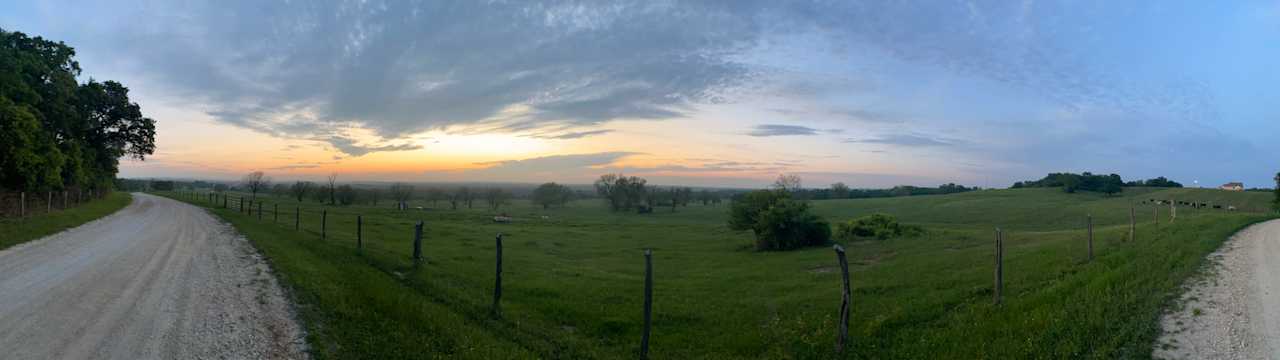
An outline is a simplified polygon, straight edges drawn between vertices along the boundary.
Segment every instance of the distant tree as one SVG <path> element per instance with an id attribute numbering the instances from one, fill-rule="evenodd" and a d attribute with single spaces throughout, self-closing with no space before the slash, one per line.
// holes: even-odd
<path id="1" fill-rule="evenodd" d="M 572 196 L 573 192 L 566 186 L 551 182 L 541 185 L 534 189 L 531 195 L 531 200 L 535 205 L 539 205 L 546 209 L 552 206 L 564 206 Z"/>
<path id="2" fill-rule="evenodd" d="M 260 192 L 264 191 L 271 185 L 271 178 L 267 176 L 261 171 L 256 171 L 245 175 L 242 179 L 241 182 L 242 187 L 247 191 L 251 193 L 251 201 L 256 199 L 256 195 Z"/>
<path id="3" fill-rule="evenodd" d="M 434 208 L 439 200 L 444 200 L 448 198 L 443 189 L 433 187 L 426 190 L 426 196 L 427 200 L 431 202 L 431 206 Z"/>
<path id="4" fill-rule="evenodd" d="M 353 204 L 357 199 L 358 194 L 356 190 L 349 184 L 345 184 L 338 187 L 336 191 L 336 198 L 339 205 L 347 206 Z"/>
<path id="5" fill-rule="evenodd" d="M 302 202 L 304 197 L 309 193 L 314 186 L 314 183 L 307 181 L 297 181 L 291 185 L 289 190 L 292 197 L 296 198 L 298 202 Z"/>
<path id="6" fill-rule="evenodd" d="M 697 200 L 705 206 L 710 204 L 714 200 L 715 196 L 711 191 L 704 189 L 698 192 L 697 196 Z"/>
<path id="7" fill-rule="evenodd" d="M 1273 201 L 1272 206 L 1275 211 L 1280 211 L 1280 173 L 1277 173 L 1274 179 L 1276 182 L 1276 188 L 1272 191 L 1274 191 L 1274 197 Z"/>
<path id="8" fill-rule="evenodd" d="M 468 209 L 472 208 L 473 200 L 477 195 L 467 187 L 463 186 L 458 188 L 456 193 L 458 197 L 460 202 L 466 205 Z"/>
<path id="9" fill-rule="evenodd" d="M 327 188 L 329 199 L 331 205 L 336 204 L 336 180 L 339 174 L 335 173 L 331 173 L 327 178 Z"/>
<path id="10" fill-rule="evenodd" d="M 489 188 L 484 193 L 484 197 L 486 202 L 491 210 L 496 211 L 503 205 L 508 204 L 511 197 L 510 193 L 500 188 Z"/>
<path id="11" fill-rule="evenodd" d="M 377 206 L 377 202 L 379 198 L 380 192 L 380 190 L 376 188 L 368 190 L 368 194 L 370 198 L 372 206 Z"/>
<path id="12" fill-rule="evenodd" d="M 407 208 L 407 203 L 412 195 L 414 188 L 412 185 L 397 182 L 391 185 L 389 189 L 389 194 L 397 203 L 397 209 L 403 210 Z"/>
<path id="13" fill-rule="evenodd" d="M 774 182 L 771 187 L 776 190 L 784 191 L 790 193 L 796 193 L 802 189 L 802 180 L 798 175 L 790 174 L 780 174 Z"/>
<path id="14" fill-rule="evenodd" d="M 228 186 L 225 184 L 219 183 L 213 185 L 213 190 L 220 193 L 228 190 Z"/>
<path id="15" fill-rule="evenodd" d="M 152 190 L 161 191 L 171 191 L 175 189 L 175 183 L 172 181 L 152 181 L 150 186 Z"/>
<path id="16" fill-rule="evenodd" d="M 289 196 L 289 185 L 279 183 L 272 185 L 271 192 L 272 196 Z"/>
<path id="17" fill-rule="evenodd" d="M 838 182 L 831 185 L 830 190 L 830 198 L 835 199 L 843 199 L 848 198 L 850 189 L 847 185 L 841 182 Z"/>
<path id="18" fill-rule="evenodd" d="M 633 176 L 629 177 L 621 174 L 607 174 L 601 176 L 594 184 L 598 194 L 610 205 L 611 210 L 616 211 L 630 210 L 647 203 L 652 204 L 649 194 L 646 187 L 647 180 Z"/>
<path id="19" fill-rule="evenodd" d="M 824 220 L 810 213 L 808 203 L 790 199 L 790 193 L 781 189 L 753 191 L 742 195 L 732 203 L 730 211 L 729 228 L 738 231 L 751 230 L 755 236 L 757 250 L 788 250 L 808 246 L 829 243 L 831 232 L 830 225 Z"/>

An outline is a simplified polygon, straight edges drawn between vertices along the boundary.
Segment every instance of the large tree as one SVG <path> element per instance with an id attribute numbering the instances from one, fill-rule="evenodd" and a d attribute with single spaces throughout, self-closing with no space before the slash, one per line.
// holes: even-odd
<path id="1" fill-rule="evenodd" d="M 31 190 L 45 190 L 75 188 L 107 188 L 113 185 L 120 157 L 128 157 L 143 160 L 155 150 L 155 121 L 143 116 L 139 105 L 129 100 L 127 87 L 117 82 L 90 80 L 82 85 L 75 81 L 81 70 L 74 58 L 75 50 L 65 44 L 0 29 L 0 188 Z"/>

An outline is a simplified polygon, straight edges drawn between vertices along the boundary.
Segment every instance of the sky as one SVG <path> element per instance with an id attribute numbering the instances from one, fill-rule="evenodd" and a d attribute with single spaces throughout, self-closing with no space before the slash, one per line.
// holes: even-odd
<path id="1" fill-rule="evenodd" d="M 588 183 L 601 174 L 619 172 L 670 185 L 759 187 L 782 173 L 801 175 L 807 188 L 842 182 L 856 188 L 953 183 L 998 188 L 1053 172 L 1120 173 L 1126 180 L 1165 176 L 1191 186 L 1215 186 L 1232 180 L 1267 188 L 1280 165 L 1280 106 L 1280 2 L 1274 1 L 579 1 L 53 1 L 0 2 L 0 28 L 60 40 L 76 48 L 83 79 L 118 80 L 131 88 L 131 96 L 157 124 L 157 152 L 143 161 L 123 161 L 120 177 L 236 179 L 249 171 L 263 171 L 278 180 L 315 180 L 334 173 L 349 181 L 451 181 Z"/>

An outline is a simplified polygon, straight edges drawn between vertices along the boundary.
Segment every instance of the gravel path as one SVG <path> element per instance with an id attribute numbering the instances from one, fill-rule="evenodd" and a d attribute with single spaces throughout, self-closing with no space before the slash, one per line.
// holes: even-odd
<path id="1" fill-rule="evenodd" d="M 135 194 L 132 204 L 115 214 L 45 238 L 0 251 L 0 359 L 227 359 L 306 358 L 304 335 L 271 271 L 247 240 L 203 210 L 174 200 L 143 194 Z"/>
<path id="2" fill-rule="evenodd" d="M 1236 234 L 1216 252 L 1210 255 L 1213 273 L 1193 281 L 1181 299 L 1182 307 L 1164 315 L 1161 322 L 1164 331 L 1153 352 L 1153 357 L 1165 359 L 1280 359 L 1280 283 L 1280 261 L 1275 261 L 1280 255 L 1280 219 L 1252 226 Z"/>

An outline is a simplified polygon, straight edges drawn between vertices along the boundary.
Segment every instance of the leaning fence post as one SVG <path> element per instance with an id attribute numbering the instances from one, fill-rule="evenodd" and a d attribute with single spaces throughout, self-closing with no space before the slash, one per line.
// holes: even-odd
<path id="1" fill-rule="evenodd" d="M 846 346 L 848 335 L 848 325 L 851 309 L 850 310 L 851 294 L 850 281 L 845 249 L 838 244 L 832 246 L 837 255 L 837 259 L 842 271 L 843 285 L 840 313 L 840 322 L 838 328 L 838 341 L 836 347 L 836 353 L 842 353 Z"/>
<path id="2" fill-rule="evenodd" d="M 327 220 L 327 209 L 322 211 L 322 240 L 325 240 L 326 236 Z"/>
<path id="3" fill-rule="evenodd" d="M 495 265 L 495 280 L 493 302 L 491 312 L 495 318 L 501 318 L 502 314 L 501 313 L 500 302 L 502 294 L 502 246 L 503 234 L 499 233 L 495 239 L 495 252 L 496 256 Z"/>
<path id="4" fill-rule="evenodd" d="M 1001 303 L 1002 297 L 1002 290 L 1003 286 L 1002 282 L 1003 278 L 1003 239 L 1001 229 L 997 228 L 995 232 L 995 259 L 994 284 L 993 288 L 994 298 L 994 303 L 998 305 Z"/>
<path id="5" fill-rule="evenodd" d="M 1094 257 L 1094 238 L 1093 229 L 1092 218 L 1091 214 L 1087 216 L 1088 240 L 1088 260 L 1092 261 Z"/>
<path id="6" fill-rule="evenodd" d="M 356 231 L 357 239 L 357 250 L 360 251 L 362 250 L 362 216 L 357 214 L 357 227 Z"/>
<path id="7" fill-rule="evenodd" d="M 644 296 L 643 311 L 643 324 L 640 355 L 640 359 L 648 359 L 649 341 L 650 337 L 652 308 L 652 287 L 653 283 L 652 272 L 652 253 L 651 249 L 646 249 L 644 253 L 645 261 Z"/>
<path id="8" fill-rule="evenodd" d="M 419 221 L 414 227 L 413 253 L 412 254 L 415 265 L 419 265 L 422 259 L 421 254 L 421 242 L 423 227 L 423 221 Z"/>

